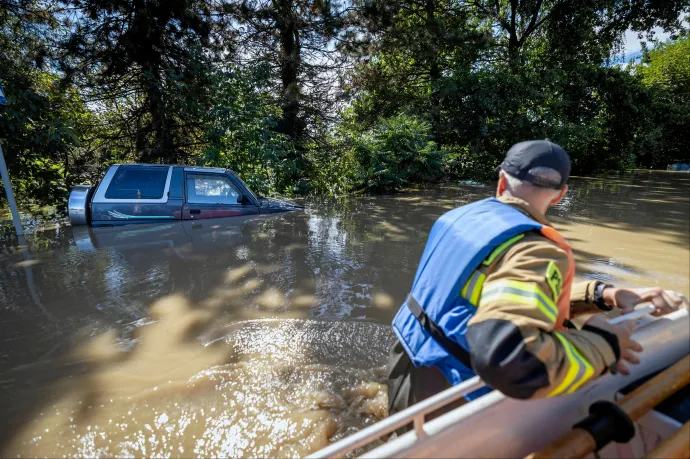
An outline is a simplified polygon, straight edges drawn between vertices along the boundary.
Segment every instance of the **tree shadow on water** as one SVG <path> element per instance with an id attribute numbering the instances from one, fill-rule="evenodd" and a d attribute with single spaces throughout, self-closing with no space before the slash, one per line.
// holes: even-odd
<path id="1" fill-rule="evenodd" d="M 297 215 L 284 219 L 265 220 L 244 228 L 218 226 L 210 232 L 182 228 L 146 232 L 144 227 L 118 232 L 88 233 L 90 247 L 70 245 L 68 250 L 33 255 L 42 262 L 34 266 L 37 294 L 58 320 L 52 324 L 34 310 L 25 283 L 24 272 L 13 263 L 3 263 L 0 273 L 5 303 L 15 305 L 3 326 L 4 335 L 14 340 L 16 355 L 3 361 L 3 387 L 10 396 L 2 398 L 3 419 L 0 423 L 0 450 L 6 454 L 51 455 L 147 455 L 170 452 L 140 436 L 176 404 L 194 405 L 179 413 L 179 421 L 199 415 L 191 424 L 199 435 L 212 429 L 199 423 L 205 406 L 239 402 L 237 398 L 219 398 L 215 373 L 204 374 L 214 368 L 225 368 L 225 381 L 238 392 L 251 386 L 245 378 L 256 370 L 265 381 L 246 393 L 253 398 L 270 395 L 271 384 L 284 383 L 267 362 L 265 367 L 251 367 L 257 356 L 245 349 L 258 339 L 273 342 L 278 334 L 243 335 L 246 341 L 227 341 L 228 327 L 237 322 L 278 317 L 280 322 L 313 317 L 321 305 L 318 268 L 327 276 L 350 265 L 346 255 L 328 245 L 329 221 L 316 225 L 308 215 Z M 293 352 L 317 355 L 309 348 L 326 339 L 315 331 L 302 330 L 300 340 L 288 341 Z M 188 454 L 196 440 L 175 438 L 156 427 L 157 435 L 170 439 L 168 445 L 183 444 Z M 46 326 L 61 331 L 30 346 L 24 336 L 39 336 Z M 241 418 L 226 426 L 238 442 L 244 441 Z M 201 455 L 218 455 L 221 445 L 206 444 Z M 256 456 L 261 450 L 250 445 L 232 451 Z M 344 377 L 337 371 L 323 371 L 320 379 Z M 102 449 L 106 439 L 121 445 L 123 449 Z M 222 416 L 214 416 L 213 422 L 221 422 L 232 411 L 227 406 Z M 354 333 L 350 331 L 348 345 L 341 349 L 352 350 Z M 366 327 L 366 323 L 353 321 L 350 328 Z M 312 365 L 323 365 L 319 358 L 306 359 Z M 372 356 L 372 346 L 367 346 L 365 356 Z M 359 333 L 362 340 L 375 335 Z M 266 353 L 280 359 L 281 352 Z"/>
<path id="2" fill-rule="evenodd" d="M 97 449 L 101 432 L 123 446 L 123 454 L 148 456 L 169 451 L 170 445 L 185 445 L 184 455 L 253 455 L 306 454 L 327 440 L 341 437 L 381 417 L 382 372 L 390 321 L 407 294 L 431 226 L 443 212 L 491 194 L 491 189 L 445 188 L 321 203 L 305 212 L 238 225 L 212 221 L 149 230 L 143 227 L 94 233 L 54 244 L 50 250 L 31 254 L 29 267 L 19 252 L 0 253 L 0 301 L 3 305 L 2 332 L 6 349 L 1 353 L 3 390 L 0 450 L 7 454 L 21 452 L 52 456 L 60 454 L 114 456 L 117 452 Z M 641 270 L 584 246 L 588 236 L 569 231 L 567 221 L 604 226 L 609 231 L 660 233 L 672 243 L 687 250 L 688 216 L 681 194 L 623 180 L 607 188 L 580 187 L 568 206 L 554 212 L 564 220 L 564 236 L 572 241 L 578 263 L 590 261 L 608 267 L 600 275 L 645 275 Z M 189 426 L 179 438 L 165 432 L 166 423 L 157 424 L 163 414 L 173 417 Z M 70 444 L 73 450 L 48 449 L 46 441 L 58 439 L 58 426 L 64 433 L 57 442 Z M 168 441 L 166 448 L 151 442 L 148 426 Z M 32 268 L 35 295 L 30 294 L 26 267 Z M 633 201 L 650 196 L 666 202 Z M 258 425 L 255 439 L 245 433 Z M 57 320 L 48 319 L 36 301 Z M 283 451 L 274 436 L 285 439 Z"/>

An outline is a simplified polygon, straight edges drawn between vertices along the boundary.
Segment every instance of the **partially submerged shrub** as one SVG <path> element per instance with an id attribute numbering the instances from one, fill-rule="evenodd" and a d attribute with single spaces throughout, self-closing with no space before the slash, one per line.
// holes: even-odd
<path id="1" fill-rule="evenodd" d="M 380 192 L 399 189 L 412 184 L 438 181 L 443 175 L 444 169 L 443 161 L 445 152 L 438 149 L 436 143 L 431 140 L 431 127 L 428 123 L 405 114 L 401 114 L 394 117 L 380 120 L 377 125 L 354 142 L 354 156 L 358 164 L 355 176 L 356 187 L 363 190 Z"/>

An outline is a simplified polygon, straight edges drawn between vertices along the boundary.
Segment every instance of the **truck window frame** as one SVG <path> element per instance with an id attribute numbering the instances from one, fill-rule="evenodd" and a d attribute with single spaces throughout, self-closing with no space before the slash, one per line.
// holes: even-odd
<path id="1" fill-rule="evenodd" d="M 241 204 L 240 202 L 234 203 L 205 203 L 189 202 L 189 188 L 187 183 L 189 175 L 196 176 L 205 176 L 213 178 L 219 178 L 227 180 L 232 187 L 239 195 L 239 199 L 248 197 L 243 190 L 230 175 L 224 172 L 219 172 L 211 170 L 185 169 L 183 178 L 184 188 L 184 201 L 187 206 L 239 206 L 243 207 L 249 205 L 254 205 L 253 202 L 250 204 Z"/>
<path id="2" fill-rule="evenodd" d="M 162 197 L 155 199 L 138 199 L 134 198 L 126 199 L 119 198 L 113 199 L 109 199 L 105 197 L 107 191 L 115 174 L 120 167 L 139 167 L 136 165 L 112 165 L 98 186 L 91 203 L 167 203 L 169 199 L 169 193 L 173 168 L 172 166 L 145 165 L 148 167 L 168 167 L 167 175 Z"/>

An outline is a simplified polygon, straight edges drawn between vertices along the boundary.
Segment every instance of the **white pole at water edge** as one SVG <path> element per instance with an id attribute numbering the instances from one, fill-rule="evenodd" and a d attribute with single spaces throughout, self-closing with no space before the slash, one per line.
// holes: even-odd
<path id="1" fill-rule="evenodd" d="M 1 145 L 0 146 L 0 177 L 4 185 L 6 195 L 13 219 L 13 220 L 16 231 L 21 243 L 21 236 L 23 236 L 23 230 L 19 214 L 17 208 L 8 171 L 5 161 Z M 1 82 L 0 84 L 0 106 L 4 106 L 7 102 L 5 94 Z"/>
<path id="2" fill-rule="evenodd" d="M 0 146 L 0 173 L 2 181 L 3 182 L 6 195 L 11 212 L 15 228 L 18 236 L 23 236 L 23 230 L 20 218 L 16 204 L 8 171 L 5 161 L 1 145 Z"/>

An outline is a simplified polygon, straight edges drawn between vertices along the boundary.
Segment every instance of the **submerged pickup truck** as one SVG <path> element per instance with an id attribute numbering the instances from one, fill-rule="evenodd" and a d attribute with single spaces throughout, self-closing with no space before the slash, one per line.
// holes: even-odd
<path id="1" fill-rule="evenodd" d="M 112 165 L 97 186 L 79 185 L 71 190 L 68 203 L 69 218 L 72 225 L 111 226 L 138 223 L 152 223 L 175 220 L 193 220 L 284 212 L 303 208 L 291 201 L 262 197 L 256 194 L 235 174 L 228 169 L 169 165 L 130 164 L 126 165 Z"/>

